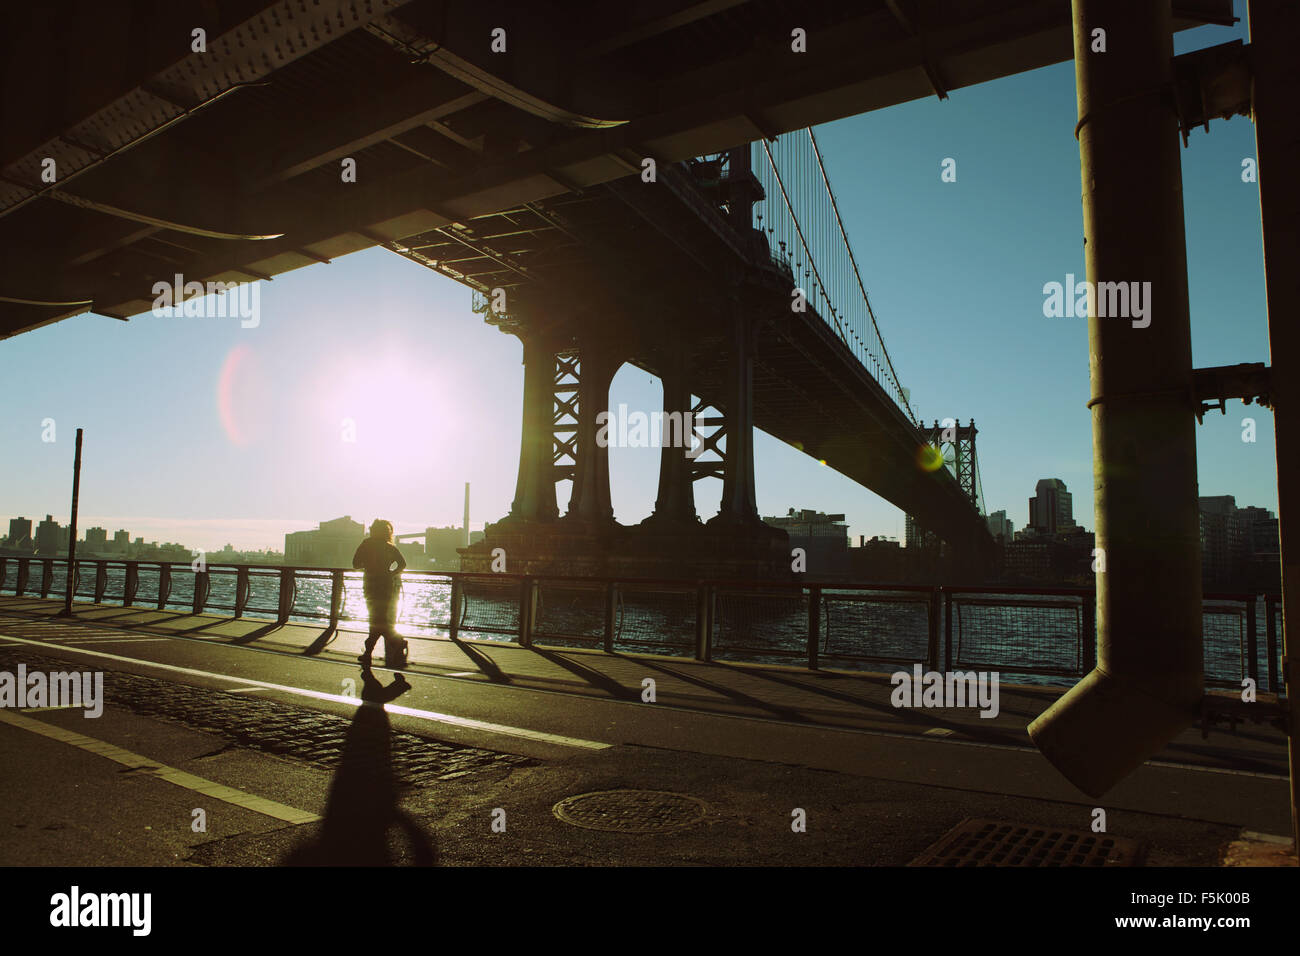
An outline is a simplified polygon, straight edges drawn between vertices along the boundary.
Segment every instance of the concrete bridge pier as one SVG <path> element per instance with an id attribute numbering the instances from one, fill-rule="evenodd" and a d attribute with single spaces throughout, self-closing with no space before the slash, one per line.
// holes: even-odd
<path id="1" fill-rule="evenodd" d="M 524 383 L 520 456 L 515 497 L 507 521 L 512 523 L 556 520 L 558 515 L 555 493 L 552 415 L 556 342 L 538 333 L 519 331 L 523 346 Z"/>
<path id="2" fill-rule="evenodd" d="M 714 574 L 759 577 L 784 576 L 790 573 L 792 560 L 787 533 L 762 522 L 756 502 L 753 434 L 754 428 L 753 399 L 754 361 L 758 312 L 749 307 L 738 288 L 730 298 L 731 320 L 726 386 L 721 409 L 725 420 L 725 447 L 722 496 L 718 514 L 704 524 L 712 538 L 708 545 L 715 564 Z"/>
<path id="3" fill-rule="evenodd" d="M 663 392 L 664 432 L 656 501 L 653 513 L 639 525 L 643 529 L 668 531 L 685 527 L 696 528 L 700 524 L 695 507 L 693 461 L 688 455 L 692 438 L 692 429 L 685 420 L 692 410 L 690 389 L 688 383 L 689 357 L 683 344 L 665 352 L 661 360 L 661 377 Z M 674 419 L 682 421 L 680 437 L 685 447 L 673 447 L 668 423 Z"/>
<path id="4" fill-rule="evenodd" d="M 581 525 L 590 532 L 609 531 L 615 524 L 610 494 L 608 441 L 603 444 L 597 439 L 602 428 L 597 416 L 609 408 L 609 390 L 612 379 L 621 363 L 615 358 L 612 346 L 589 333 L 579 335 L 578 425 L 572 491 L 564 522 L 571 527 Z"/>
<path id="5" fill-rule="evenodd" d="M 755 323 L 737 296 L 731 307 L 733 313 L 729 349 L 726 393 L 722 411 L 726 421 L 726 447 L 722 498 L 718 514 L 707 523 L 711 527 L 750 527 L 761 524 L 756 502 L 753 451 L 753 352 L 755 340 Z"/>

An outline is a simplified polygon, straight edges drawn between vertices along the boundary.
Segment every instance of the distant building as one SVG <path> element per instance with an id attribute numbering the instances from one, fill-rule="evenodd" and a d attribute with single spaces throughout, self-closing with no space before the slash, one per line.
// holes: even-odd
<path id="1" fill-rule="evenodd" d="M 60 526 L 58 522 L 53 519 L 51 515 L 47 514 L 44 520 L 37 526 L 35 536 L 37 553 L 44 556 L 50 556 L 67 551 L 69 529 Z"/>
<path id="2" fill-rule="evenodd" d="M 130 541 L 129 532 L 123 529 L 119 529 L 114 534 L 111 550 L 116 553 L 126 554 L 130 547 Z"/>
<path id="3" fill-rule="evenodd" d="M 856 580 L 885 583 L 895 583 L 903 580 L 906 572 L 905 558 L 900 542 L 891 538 L 876 536 L 868 540 L 863 536 L 859 536 L 859 546 L 850 550 L 849 554 L 853 576 Z"/>
<path id="4" fill-rule="evenodd" d="M 460 566 L 460 556 L 457 549 L 464 546 L 464 529 L 452 526 L 444 527 L 426 527 L 424 553 L 431 567 L 441 570 L 458 570 Z"/>
<path id="5" fill-rule="evenodd" d="M 428 564 L 424 546 L 417 541 L 397 541 L 396 546 L 406 561 L 408 567 L 414 570 L 428 569 Z"/>
<path id="6" fill-rule="evenodd" d="M 101 527 L 90 527 L 86 531 L 84 542 L 88 550 L 92 552 L 101 553 L 107 551 L 107 530 Z"/>
<path id="7" fill-rule="evenodd" d="M 1253 506 L 1237 508 L 1234 495 L 1199 497 L 1198 502 L 1203 587 L 1210 590 L 1233 590 L 1246 589 L 1275 591 L 1280 590 L 1280 543 L 1277 517 L 1265 509 Z"/>
<path id="8" fill-rule="evenodd" d="M 10 520 L 7 542 L 9 548 L 17 550 L 30 550 L 35 546 L 32 537 L 32 521 L 23 517 L 18 517 Z"/>
<path id="9" fill-rule="evenodd" d="M 351 568 L 354 554 L 365 535 L 364 525 L 352 520 L 350 515 L 320 523 L 318 529 L 285 534 L 285 564 L 291 566 L 333 568 Z"/>
<path id="10" fill-rule="evenodd" d="M 786 516 L 766 517 L 762 519 L 768 525 L 785 530 L 789 537 L 790 549 L 802 548 L 806 556 L 806 571 L 813 577 L 826 574 L 843 574 L 849 571 L 848 534 L 844 514 L 828 514 L 807 509 L 798 510 L 790 508 Z"/>
<path id="11" fill-rule="evenodd" d="M 1029 498 L 1029 526 L 1033 528 L 1040 534 L 1057 534 L 1072 530 L 1076 527 L 1072 514 L 1072 495 L 1067 491 L 1065 483 L 1058 479 L 1042 479 L 1037 482 L 1035 497 Z"/>
<path id="12" fill-rule="evenodd" d="M 1013 521 L 1009 519 L 1005 510 L 1000 510 L 987 516 L 986 520 L 990 533 L 995 539 L 1005 543 L 1011 543 L 1014 539 L 1015 530 Z"/>
<path id="13" fill-rule="evenodd" d="M 917 521 L 910 515 L 905 515 L 905 545 L 908 549 L 925 550 L 934 550 L 939 548 L 940 538 L 934 533 L 923 529 Z"/>

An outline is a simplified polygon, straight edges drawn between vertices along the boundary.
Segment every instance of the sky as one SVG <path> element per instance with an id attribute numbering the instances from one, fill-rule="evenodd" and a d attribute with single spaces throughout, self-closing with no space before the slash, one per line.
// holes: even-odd
<path id="1" fill-rule="evenodd" d="M 259 283 L 259 322 L 249 328 L 238 318 L 137 316 L 126 323 L 89 313 L 0 342 L 6 411 L 0 419 L 0 518 L 53 516 L 67 524 L 75 429 L 85 428 L 79 523 L 209 550 L 283 548 L 283 535 L 345 514 L 363 522 L 387 516 L 401 532 L 461 523 L 464 482 L 472 484 L 471 528 L 507 515 L 515 489 L 522 401 L 521 346 L 471 312 L 469 289 L 385 250 L 371 249 Z M 1072 493 L 1076 521 L 1094 526 L 1086 318 L 1045 318 L 1043 284 L 1085 274 L 1073 62 L 826 124 L 816 130 L 840 210 L 892 362 L 921 419 L 974 419 L 985 504 L 1023 527 L 1037 480 L 1059 477 Z M 1196 367 L 1269 361 L 1257 186 L 1241 181 L 1242 160 L 1255 157 L 1250 119 L 1238 117 L 1193 132 L 1182 159 L 1194 360 Z M 903 536 L 903 514 L 879 496 L 761 432 L 755 450 L 759 510 L 769 516 L 800 507 L 845 514 L 852 535 Z M 1277 507 L 1272 414 L 1236 401 L 1197 428 L 1200 494 L 1235 494 L 1239 506 Z M 656 449 L 612 448 L 611 486 L 617 520 L 634 524 L 653 510 L 659 461 Z M 609 405 L 650 412 L 661 408 L 660 384 L 648 374 L 626 365 L 614 378 Z M 1204 27 L 1175 36 L 1176 53 L 1246 38 L 1243 3 L 1236 28 Z M 697 510 L 705 520 L 716 512 L 721 482 L 711 479 L 696 484 Z M 941 182 L 941 163 L 956 160 L 956 182 Z M 1255 443 L 1241 440 L 1246 417 L 1257 422 Z"/>

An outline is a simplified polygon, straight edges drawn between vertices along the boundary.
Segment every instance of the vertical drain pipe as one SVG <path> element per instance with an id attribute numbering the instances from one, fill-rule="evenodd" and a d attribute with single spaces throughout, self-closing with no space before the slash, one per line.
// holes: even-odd
<path id="1" fill-rule="evenodd" d="M 1138 283 L 1147 318 L 1099 316 L 1103 295 L 1088 316 L 1097 547 L 1104 549 L 1106 571 L 1097 573 L 1097 667 L 1029 726 L 1029 734 L 1042 753 L 1079 789 L 1095 798 L 1106 792 L 1195 720 L 1203 691 L 1200 560 L 1191 348 L 1178 124 L 1172 96 L 1173 60 L 1170 0 L 1072 0 L 1087 275 L 1089 282 Z M 1098 30 L 1105 30 L 1105 52 L 1092 52 Z"/>
<path id="2" fill-rule="evenodd" d="M 1300 34 L 1300 8 L 1291 0 L 1250 0 L 1249 11 L 1251 61 L 1253 74 L 1252 111 L 1255 126 L 1268 310 L 1271 371 L 1270 396 L 1273 401 L 1282 571 L 1284 681 L 1288 703 L 1286 714 L 1289 744 L 1293 836 L 1300 846 L 1300 636 L 1300 474 L 1300 334 L 1296 326 L 1295 306 L 1300 299 L 1300 240 L 1296 225 L 1300 218 L 1300 189 L 1295 178 L 1300 158 L 1300 140 L 1296 135 L 1295 105 L 1300 96 L 1300 74 L 1295 65 L 1294 41 Z"/>

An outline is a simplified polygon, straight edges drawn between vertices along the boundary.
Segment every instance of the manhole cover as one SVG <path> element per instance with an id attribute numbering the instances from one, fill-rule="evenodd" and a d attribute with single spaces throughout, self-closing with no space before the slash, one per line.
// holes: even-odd
<path id="1" fill-rule="evenodd" d="M 1139 842 L 1086 831 L 1070 831 L 985 819 L 966 819 L 908 865 L 921 867 L 1008 866 L 1033 867 L 1091 867 L 1136 865 L 1143 845 Z"/>
<path id="2" fill-rule="evenodd" d="M 566 798 L 555 805 L 553 811 L 557 818 L 572 825 L 591 829 L 625 832 L 659 832 L 687 827 L 699 821 L 705 815 L 706 805 L 697 799 L 677 793 L 642 790 L 613 790 L 587 793 Z"/>

